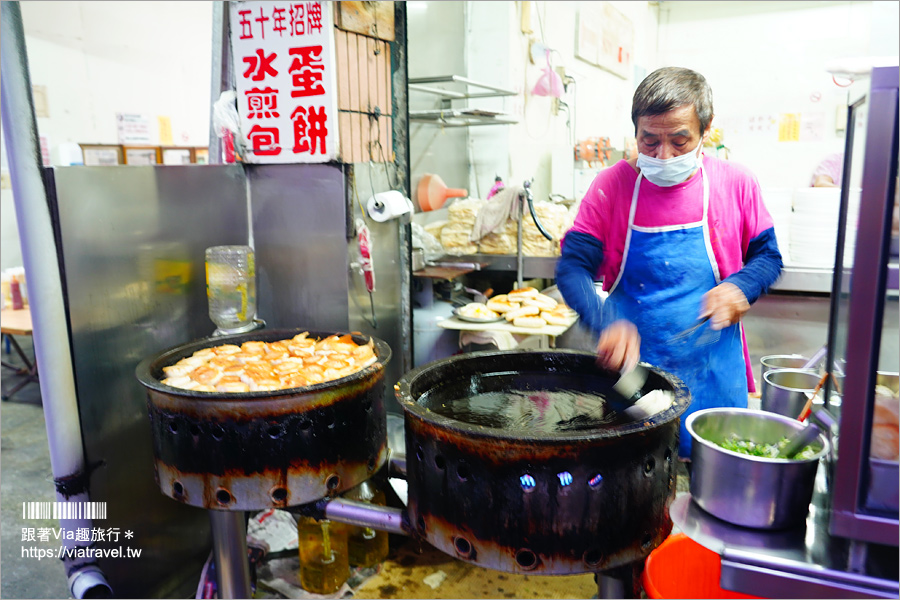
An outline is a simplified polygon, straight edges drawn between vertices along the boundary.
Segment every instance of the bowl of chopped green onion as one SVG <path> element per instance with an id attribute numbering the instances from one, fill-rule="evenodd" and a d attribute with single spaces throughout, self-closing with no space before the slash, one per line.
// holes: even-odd
<path id="1" fill-rule="evenodd" d="M 725 521 L 746 527 L 768 529 L 784 529 L 800 525 L 807 516 L 820 459 L 829 453 L 830 443 L 823 433 L 791 459 L 777 458 L 777 454 L 792 434 L 806 425 L 792 418 L 765 411 L 734 408 L 714 408 L 696 411 L 687 418 L 685 425 L 693 440 L 691 457 L 692 465 L 690 488 L 692 499 L 705 511 Z"/>

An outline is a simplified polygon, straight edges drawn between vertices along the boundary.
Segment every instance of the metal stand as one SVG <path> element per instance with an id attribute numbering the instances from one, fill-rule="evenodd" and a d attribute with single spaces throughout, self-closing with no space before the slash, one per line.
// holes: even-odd
<path id="1" fill-rule="evenodd" d="M 641 591 L 640 574 L 644 567 L 643 563 L 637 562 L 594 574 L 594 579 L 597 583 L 597 598 L 641 598 Z"/>
<path id="2" fill-rule="evenodd" d="M 246 537 L 246 519 L 243 511 L 229 511 L 209 510 L 213 542 L 213 549 L 218 586 L 218 597 L 231 599 L 252 597 L 251 584 Z"/>
<path id="3" fill-rule="evenodd" d="M 610 598 L 633 599 L 641 597 L 640 574 L 643 568 L 643 563 L 637 562 L 594 574 L 598 589 L 597 598 Z"/>
<path id="4" fill-rule="evenodd" d="M 523 288 L 524 276 L 523 233 L 524 205 L 527 201 L 529 210 L 535 225 L 539 232 L 548 240 L 553 240 L 553 236 L 543 227 L 538 217 L 534 207 L 530 181 L 526 180 L 523 184 L 524 192 L 516 199 L 517 233 L 517 289 Z"/>

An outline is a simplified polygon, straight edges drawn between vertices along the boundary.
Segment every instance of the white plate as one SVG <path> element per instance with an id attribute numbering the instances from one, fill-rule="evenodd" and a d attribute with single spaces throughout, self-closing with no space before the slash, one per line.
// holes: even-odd
<path id="1" fill-rule="evenodd" d="M 452 312 L 455 316 L 461 320 L 474 323 L 493 323 L 504 320 L 503 314 L 499 316 L 495 318 L 486 318 L 488 319 L 470 317 L 459 313 L 459 308 L 454 308 Z"/>

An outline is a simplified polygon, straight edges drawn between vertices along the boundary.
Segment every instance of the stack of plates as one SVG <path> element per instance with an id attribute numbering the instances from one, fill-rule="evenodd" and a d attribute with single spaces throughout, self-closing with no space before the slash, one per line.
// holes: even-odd
<path id="1" fill-rule="evenodd" d="M 790 263 L 790 227 L 792 215 L 792 200 L 793 188 L 772 188 L 762 190 L 763 201 L 774 222 L 774 231 L 784 264 Z"/>
<path id="2" fill-rule="evenodd" d="M 790 226 L 790 256 L 792 264 L 799 266 L 826 268 L 834 268 L 841 192 L 840 188 L 798 188 L 793 191 L 793 213 Z M 851 264 L 855 247 L 861 189 L 850 190 L 849 206 L 847 217 L 844 264 Z"/>

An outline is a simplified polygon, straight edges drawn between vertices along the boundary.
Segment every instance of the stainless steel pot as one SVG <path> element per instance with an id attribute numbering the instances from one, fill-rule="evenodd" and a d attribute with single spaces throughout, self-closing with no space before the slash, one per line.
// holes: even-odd
<path id="1" fill-rule="evenodd" d="M 535 431 L 509 429 L 494 418 L 452 417 L 433 410 L 455 398 L 466 398 L 480 394 L 519 392 L 535 395 L 540 403 L 543 391 L 574 390 L 609 392 L 618 374 L 598 369 L 593 351 L 480 351 L 429 363 L 406 374 L 394 389 L 405 413 L 406 471 L 408 490 L 408 519 L 412 532 L 444 552 L 480 566 L 510 572 L 551 575 L 603 571 L 644 559 L 670 533 L 672 524 L 667 511 L 675 493 L 674 461 L 677 454 L 679 418 L 690 403 L 689 391 L 678 378 L 652 367 L 644 391 L 659 389 L 673 393 L 673 405 L 645 421 L 620 421 L 615 424 Z"/>
<path id="2" fill-rule="evenodd" d="M 162 493 L 180 502 L 194 506 L 222 510 L 258 510 L 302 504 L 345 491 L 367 479 L 383 465 L 387 457 L 386 428 L 383 388 L 384 367 L 392 355 L 388 344 L 373 338 L 377 362 L 348 377 L 302 388 L 265 392 L 222 394 L 188 391 L 161 384 L 162 369 L 200 349 L 225 344 L 239 345 L 247 341 L 273 341 L 291 338 L 306 329 L 256 331 L 238 335 L 206 338 L 163 351 L 140 362 L 135 374 L 147 391 L 156 475 Z M 325 338 L 335 332 L 310 332 L 310 337 Z M 353 335 L 357 344 L 369 343 L 368 337 Z"/>
<path id="3" fill-rule="evenodd" d="M 736 434 L 739 438 L 759 443 L 775 443 L 806 426 L 794 419 L 764 411 L 734 408 L 714 408 L 696 411 L 687 418 L 686 427 L 693 440 L 690 490 L 693 500 L 703 509 L 722 520 L 747 527 L 769 529 L 781 529 L 799 525 L 805 520 L 812 495 L 819 460 L 829 452 L 830 445 L 825 435 L 820 434 L 812 444 L 818 450 L 812 458 L 800 460 L 775 459 L 752 456 L 727 450 L 718 444 Z"/>
<path id="4" fill-rule="evenodd" d="M 782 368 L 767 371 L 763 377 L 763 385 L 760 403 L 762 410 L 793 418 L 797 418 L 814 391 L 821 377 L 817 372 L 803 369 Z M 820 399 L 813 401 L 820 406 L 824 402 Z"/>

